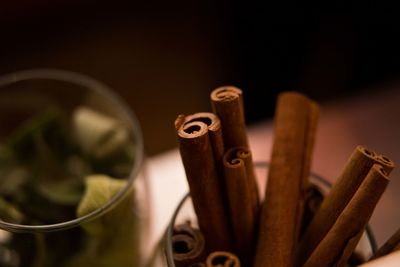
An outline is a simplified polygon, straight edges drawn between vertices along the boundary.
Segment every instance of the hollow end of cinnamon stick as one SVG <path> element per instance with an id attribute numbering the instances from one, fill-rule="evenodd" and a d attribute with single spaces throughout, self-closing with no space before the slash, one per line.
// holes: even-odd
<path id="1" fill-rule="evenodd" d="M 371 158 L 375 158 L 377 156 L 376 152 L 375 152 L 372 150 L 362 145 L 358 145 L 356 148 L 356 150 L 368 157 Z"/>
<path id="2" fill-rule="evenodd" d="M 229 252 L 223 251 L 215 251 L 211 253 L 210 253 L 206 260 L 206 266 L 209 267 L 240 267 L 241 265 L 239 258 L 234 254 Z"/>
<path id="3" fill-rule="evenodd" d="M 392 160 L 385 156 L 381 154 L 376 156 L 379 163 L 383 166 L 384 170 L 387 172 L 388 176 L 394 168 L 395 167 L 395 163 Z"/>
<path id="4" fill-rule="evenodd" d="M 238 88 L 231 86 L 224 86 L 213 90 L 210 95 L 211 101 L 212 110 L 220 119 L 222 127 L 223 139 L 225 148 L 227 149 L 240 146 L 249 147 L 246 129 L 244 111 L 242 90 Z"/>
<path id="5" fill-rule="evenodd" d="M 369 220 L 378 202 L 389 183 L 389 179 L 383 170 L 382 166 L 378 164 L 374 164 L 371 168 L 366 177 L 351 200 L 337 219 L 334 224 L 313 251 L 302 267 L 310 267 L 331 266 L 336 263 L 339 266 L 344 266 L 359 240 L 363 231 Z"/>
<path id="6" fill-rule="evenodd" d="M 186 115 L 180 114 L 175 121 L 175 126 L 176 130 L 178 130 L 184 125 L 193 122 L 201 122 L 205 124 L 209 130 L 213 131 L 214 130 L 218 129 L 220 126 L 220 121 L 218 117 L 213 113 L 207 112 L 200 112 L 189 115 Z"/>
<path id="7" fill-rule="evenodd" d="M 337 219 L 343 211 L 369 173 L 374 164 L 379 163 L 376 157 L 377 153 L 363 145 L 358 145 L 355 148 L 349 158 L 342 172 L 325 198 L 321 205 L 321 207 L 314 216 L 307 227 L 300 242 L 296 255 L 296 266 L 301 266 L 332 227 Z M 375 168 L 378 168 L 378 164 Z"/>
<path id="8" fill-rule="evenodd" d="M 185 267 L 191 264 L 203 261 L 205 257 L 206 253 L 205 246 L 205 240 L 203 235 L 199 230 L 192 227 L 188 224 L 182 224 L 184 225 L 179 225 L 174 228 L 174 233 L 172 237 L 172 242 L 174 262 L 177 267 L 183 266 Z"/>
<path id="9" fill-rule="evenodd" d="M 224 164 L 224 170 L 225 184 L 227 192 L 227 196 L 229 209 L 233 232 L 233 238 L 235 246 L 235 251 L 243 264 L 250 266 L 253 260 L 255 247 L 255 241 L 258 218 L 258 201 L 251 185 L 255 182 L 254 177 L 248 175 L 247 164 L 248 162 L 237 156 L 244 152 L 247 156 L 251 156 L 251 153 L 245 148 L 232 148 L 225 153 L 223 162 Z"/>
<path id="10" fill-rule="evenodd" d="M 222 86 L 215 89 L 211 92 L 211 100 L 214 101 L 218 101 L 227 102 L 232 101 L 235 99 L 240 98 L 242 94 L 242 90 L 234 86 Z"/>

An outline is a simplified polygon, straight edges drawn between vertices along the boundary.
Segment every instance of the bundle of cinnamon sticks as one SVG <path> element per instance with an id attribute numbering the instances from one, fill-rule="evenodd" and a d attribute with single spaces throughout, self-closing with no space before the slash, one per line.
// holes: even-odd
<path id="1" fill-rule="evenodd" d="M 223 86 L 212 91 L 210 97 L 213 112 L 201 112 L 190 115 L 179 115 L 175 123 L 181 157 L 184 166 L 193 204 L 198 221 L 199 229 L 186 225 L 187 232 L 178 227 L 174 239 L 177 244 L 184 244 L 184 252 L 180 246 L 176 246 L 175 261 L 177 267 L 190 266 L 301 267 L 344 267 L 354 255 L 353 253 L 378 202 L 389 182 L 388 176 L 394 167 L 393 161 L 363 146 L 357 146 L 330 191 L 326 196 L 309 180 L 313 148 L 316 135 L 319 113 L 319 104 L 300 93 L 291 91 L 281 93 L 277 99 L 274 121 L 274 139 L 264 199 L 260 199 L 246 129 L 243 101 L 243 92 L 238 88 L 231 86 Z M 373 257 L 380 257 L 400 248 L 400 231 Z M 359 259 L 360 264 L 370 259 Z"/>

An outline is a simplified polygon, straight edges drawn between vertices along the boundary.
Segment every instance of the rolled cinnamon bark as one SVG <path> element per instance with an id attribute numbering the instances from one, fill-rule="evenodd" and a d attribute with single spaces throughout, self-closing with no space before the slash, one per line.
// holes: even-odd
<path id="1" fill-rule="evenodd" d="M 296 235 L 295 240 L 299 240 L 301 235 L 304 233 L 304 228 L 303 230 L 305 216 L 309 216 L 311 214 L 305 214 L 306 205 L 308 190 L 310 185 L 309 180 L 309 176 L 311 167 L 312 155 L 316 133 L 318 120 L 319 116 L 319 107 L 317 103 L 313 101 L 309 101 L 309 108 L 307 128 L 307 135 L 305 147 L 305 151 L 303 172 L 303 177 L 297 213 L 296 226 Z"/>
<path id="2" fill-rule="evenodd" d="M 247 135 L 246 131 L 244 111 L 242 91 L 238 88 L 231 86 L 224 86 L 216 89 L 211 92 L 211 101 L 213 112 L 219 117 L 221 121 L 224 143 L 226 149 L 234 147 L 249 147 Z"/>
<path id="3" fill-rule="evenodd" d="M 304 195 L 303 190 L 304 181 L 309 175 L 309 169 L 311 156 L 312 144 L 311 140 L 313 135 L 308 132 L 316 128 L 310 126 L 310 119 L 315 116 L 310 114 L 318 110 L 312 108 L 312 101 L 300 93 L 292 92 L 286 92 L 279 95 L 276 109 L 274 129 L 274 141 L 264 203 L 262 204 L 257 249 L 255 260 L 255 267 L 289 267 L 293 266 L 294 258 L 294 250 L 300 230 L 299 221 L 300 216 L 301 200 Z"/>
<path id="4" fill-rule="evenodd" d="M 218 174 L 217 163 L 216 158 L 220 157 L 220 152 L 214 148 L 223 147 L 220 143 L 223 140 L 217 136 L 220 131 L 220 121 L 213 113 L 199 113 L 189 116 L 184 116 L 180 115 L 175 122 L 175 126 L 177 130 L 179 148 L 194 207 L 195 212 L 197 216 L 200 229 L 204 235 L 206 242 L 206 246 L 211 250 L 226 250 L 230 251 L 231 245 L 231 225 L 228 216 L 228 209 L 225 203 L 224 187 L 224 181 L 222 176 Z"/>
<path id="5" fill-rule="evenodd" d="M 305 193 L 310 183 L 309 182 L 309 178 L 311 166 L 312 158 L 312 154 L 316 137 L 317 128 L 319 117 L 319 105 L 314 101 L 308 100 L 309 102 L 308 106 L 309 106 L 308 118 L 307 129 L 307 137 L 306 142 L 308 143 L 304 146 L 307 148 L 305 154 L 304 166 L 303 171 L 304 171 L 303 176 L 303 189 L 305 189 Z"/>
<path id="6" fill-rule="evenodd" d="M 179 225 L 174 228 L 174 232 L 172 238 L 173 254 L 174 262 L 176 267 L 186 267 L 193 264 L 203 261 L 206 255 L 204 235 L 199 230 L 191 227 L 189 223 L 184 223 L 186 224 Z"/>
<path id="7" fill-rule="evenodd" d="M 343 267 L 348 266 L 351 256 L 360 240 L 363 233 L 365 229 L 365 227 L 361 227 L 363 228 L 356 234 L 349 239 L 346 244 L 335 266 L 336 267 Z"/>
<path id="8" fill-rule="evenodd" d="M 384 169 L 388 174 L 389 175 L 394 168 L 395 167 L 395 163 L 390 159 L 383 155 L 377 155 L 376 157 L 378 162 L 384 167 Z"/>
<path id="9" fill-rule="evenodd" d="M 301 237 L 310 222 L 320 207 L 324 199 L 324 196 L 318 186 L 311 184 L 306 188 L 305 200 L 304 198 L 305 204 L 304 211 L 301 226 L 301 230 L 300 237 Z"/>
<path id="10" fill-rule="evenodd" d="M 367 175 L 365 179 L 361 184 L 354 196 L 350 201 L 327 234 L 321 241 L 302 267 L 310 267 L 333 266 L 336 262 L 340 267 L 347 261 L 351 251 L 353 251 L 358 242 L 362 232 L 371 216 L 376 205 L 387 186 L 389 180 L 382 166 L 378 164 L 374 164 Z"/>
<path id="11" fill-rule="evenodd" d="M 221 162 L 225 151 L 223 138 L 221 124 L 220 120 L 215 114 L 207 112 L 199 112 L 189 115 L 179 115 L 175 122 L 175 127 L 178 131 L 180 126 L 185 126 L 186 128 L 190 127 L 186 125 L 193 123 L 197 124 L 202 122 L 208 126 L 208 131 L 214 158 L 217 164 L 222 164 Z"/>
<path id="12" fill-rule="evenodd" d="M 234 254 L 229 252 L 223 251 L 217 251 L 210 253 L 208 257 L 207 256 L 206 265 L 208 267 L 240 267 L 241 265 L 239 258 Z"/>
<path id="13" fill-rule="evenodd" d="M 237 158 L 243 160 L 246 169 L 247 181 L 249 186 L 250 192 L 250 194 L 252 198 L 253 207 L 257 213 L 259 209 L 260 205 L 259 192 L 257 184 L 252 154 L 249 148 L 242 147 L 240 148 L 236 148 L 237 152 L 236 154 Z"/>
<path id="14" fill-rule="evenodd" d="M 371 258 L 371 259 L 375 259 L 381 257 L 390 253 L 391 252 L 400 248 L 400 229 L 399 229 L 379 248 L 378 250 Z"/>
<path id="15" fill-rule="evenodd" d="M 307 259 L 315 248 L 328 232 L 350 200 L 354 195 L 361 183 L 367 175 L 371 168 L 376 163 L 380 163 L 377 159 L 377 154 L 371 150 L 361 146 L 357 146 L 348 161 L 343 171 L 322 203 L 320 208 L 311 221 L 302 237 L 297 253 L 296 266 L 301 266 Z"/>
<path id="16" fill-rule="evenodd" d="M 243 265 L 247 266 L 251 266 L 253 260 L 255 248 L 255 235 L 258 219 L 258 199 L 254 193 L 254 189 L 252 187 L 255 182 L 254 173 L 249 175 L 246 164 L 252 164 L 250 151 L 246 148 L 231 148 L 225 153 L 223 161 L 224 165 L 224 173 L 227 192 L 228 203 L 232 225 L 234 243 L 235 245 L 235 250 Z"/>

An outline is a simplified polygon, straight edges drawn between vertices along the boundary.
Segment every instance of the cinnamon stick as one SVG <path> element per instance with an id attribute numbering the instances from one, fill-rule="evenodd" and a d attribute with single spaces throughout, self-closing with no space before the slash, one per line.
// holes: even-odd
<path id="1" fill-rule="evenodd" d="M 217 166 L 218 158 L 222 159 L 220 148 L 223 147 L 222 140 L 219 135 L 221 132 L 220 122 L 217 116 L 211 113 L 197 113 L 189 116 L 180 115 L 175 122 L 177 133 L 180 152 L 194 207 L 195 212 L 197 216 L 200 229 L 202 231 L 207 242 L 207 247 L 211 250 L 226 250 L 230 251 L 231 245 L 231 226 L 228 217 L 228 210 L 225 201 L 223 176 L 219 175 Z"/>
<path id="2" fill-rule="evenodd" d="M 205 247 L 205 242 L 203 234 L 199 230 L 192 227 L 189 223 L 184 223 L 186 224 L 179 225 L 174 228 L 174 232 L 172 237 L 173 253 L 174 262 L 176 267 L 186 267 L 192 264 L 197 263 L 205 259 L 206 254 Z"/>
<path id="3" fill-rule="evenodd" d="M 236 155 L 239 159 L 243 160 L 246 170 L 247 181 L 249 186 L 251 196 L 254 210 L 255 210 L 257 214 L 260 206 L 259 192 L 257 183 L 256 178 L 252 154 L 249 148 L 242 147 L 240 148 L 236 148 L 237 152 Z"/>
<path id="4" fill-rule="evenodd" d="M 311 184 L 307 187 L 304 200 L 305 204 L 304 211 L 301 224 L 301 229 L 300 238 L 310 222 L 320 207 L 324 199 L 324 196 L 318 186 Z"/>
<path id="5" fill-rule="evenodd" d="M 308 107 L 309 105 L 309 109 L 307 125 L 307 137 L 306 142 L 307 142 L 305 146 L 307 148 L 305 152 L 304 168 L 303 169 L 304 173 L 303 174 L 303 189 L 307 189 L 310 184 L 309 183 L 309 178 L 311 166 L 312 158 L 312 153 L 316 136 L 317 128 L 319 117 L 319 105 L 314 101 L 308 100 L 306 101 L 309 101 Z"/>
<path id="6" fill-rule="evenodd" d="M 240 267 L 241 265 L 239 258 L 234 254 L 229 252 L 223 251 L 216 251 L 211 253 L 210 253 L 206 260 L 206 266 L 209 267 Z"/>
<path id="7" fill-rule="evenodd" d="M 309 101 L 309 110 L 307 126 L 307 135 L 305 147 L 305 153 L 304 160 L 302 185 L 300 189 L 300 195 L 297 212 L 296 227 L 296 235 L 295 240 L 299 240 L 304 231 L 303 229 L 304 223 L 303 225 L 305 214 L 304 214 L 306 207 L 307 195 L 307 191 L 310 187 L 309 178 L 311 166 L 312 157 L 312 153 L 316 134 L 317 126 L 319 115 L 319 107 L 317 103 L 313 101 Z"/>
<path id="8" fill-rule="evenodd" d="M 378 162 L 383 166 L 385 171 L 386 171 L 389 175 L 394 168 L 395 166 L 395 163 L 390 159 L 381 154 L 376 156 Z"/>
<path id="9" fill-rule="evenodd" d="M 357 146 L 350 157 L 343 171 L 322 203 L 320 208 L 310 223 L 302 237 L 297 254 L 296 266 L 301 266 L 305 262 L 312 252 L 325 236 L 357 190 L 361 183 L 375 163 L 379 163 L 376 153 L 369 149 L 363 146 Z"/>
<path id="10" fill-rule="evenodd" d="M 365 228 L 366 227 L 362 227 L 362 229 L 356 234 L 349 239 L 342 252 L 335 266 L 338 267 L 343 267 L 347 266 L 350 260 L 352 254 L 353 254 L 356 247 L 360 240 L 362 235 L 363 235 Z"/>
<path id="11" fill-rule="evenodd" d="M 380 247 L 378 250 L 371 258 L 371 259 L 375 259 L 383 256 L 386 255 L 395 250 L 400 246 L 400 229 L 399 229 Z"/>
<path id="12" fill-rule="evenodd" d="M 213 112 L 220 118 L 223 132 L 223 136 L 225 148 L 228 149 L 234 147 L 249 147 L 245 124 L 244 108 L 243 103 L 243 96 L 242 92 L 239 88 L 231 86 L 224 86 L 216 89 L 211 92 L 211 101 Z"/>
<path id="13" fill-rule="evenodd" d="M 312 253 L 303 266 L 304 267 L 310 267 L 333 266 L 336 262 L 340 267 L 347 261 L 350 254 L 347 252 L 353 251 L 367 223 L 371 216 L 376 205 L 387 186 L 389 180 L 382 166 L 378 164 L 374 164 L 368 173 L 366 178 L 361 184 L 354 196 L 337 219 L 333 226 Z"/>
<path id="14" fill-rule="evenodd" d="M 258 198 L 254 193 L 254 188 L 251 187 L 255 185 L 254 173 L 248 173 L 249 170 L 253 170 L 252 168 L 248 168 L 247 164 L 252 164 L 251 154 L 248 149 L 243 147 L 244 148 L 231 148 L 225 153 L 223 162 L 224 166 L 225 183 L 226 187 L 231 221 L 232 223 L 233 237 L 236 251 L 242 263 L 246 266 L 251 266 L 254 255 L 255 245 L 255 234 L 258 218 L 258 206 L 259 208 Z"/>
<path id="15" fill-rule="evenodd" d="M 261 209 L 260 224 L 256 255 L 255 260 L 255 267 L 289 267 L 293 266 L 294 258 L 294 247 L 300 232 L 299 221 L 299 216 L 301 213 L 299 204 L 303 195 L 303 190 L 304 180 L 309 176 L 309 172 L 312 144 L 311 140 L 313 135 L 308 132 L 315 130 L 315 127 L 309 127 L 310 119 L 315 116 L 310 113 L 318 111 L 312 107 L 312 101 L 300 93 L 292 92 L 285 92 L 278 96 L 275 118 L 274 131 L 274 142 L 272 152 L 270 168 L 269 168 L 265 199 Z"/>

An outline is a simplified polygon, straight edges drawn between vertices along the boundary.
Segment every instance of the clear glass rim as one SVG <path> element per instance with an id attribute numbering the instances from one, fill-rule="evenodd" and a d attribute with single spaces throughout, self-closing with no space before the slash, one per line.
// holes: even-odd
<path id="1" fill-rule="evenodd" d="M 135 161 L 132 169 L 127 181 L 127 186 L 114 195 L 105 205 L 81 217 L 63 222 L 53 224 L 37 225 L 14 224 L 0 220 L 0 229 L 6 230 L 12 232 L 26 233 L 39 232 L 48 232 L 62 230 L 74 227 L 104 214 L 118 203 L 128 192 L 133 185 L 135 179 L 138 175 L 143 163 L 144 157 L 144 149 L 142 133 L 139 122 L 136 116 L 126 103 L 109 87 L 103 83 L 89 76 L 71 71 L 56 69 L 31 69 L 13 72 L 0 76 L 0 88 L 20 81 L 39 79 L 53 80 L 67 82 L 87 88 L 105 97 L 115 104 L 119 106 L 121 111 L 126 117 L 135 135 Z"/>
<path id="2" fill-rule="evenodd" d="M 172 241 L 173 231 L 178 214 L 184 204 L 190 197 L 190 192 L 187 192 L 181 200 L 178 205 L 174 212 L 168 225 L 167 230 L 165 234 L 165 239 L 164 244 L 166 258 L 168 267 L 174 267 L 176 266 L 173 259 L 173 252 Z M 369 224 L 367 224 L 365 231 L 371 247 L 373 253 L 377 252 L 377 243 L 371 228 Z M 321 176 L 313 172 L 310 175 L 323 184 L 329 188 L 333 185 Z M 264 161 L 258 161 L 254 162 L 254 167 L 267 167 L 269 166 L 268 162 Z"/>

